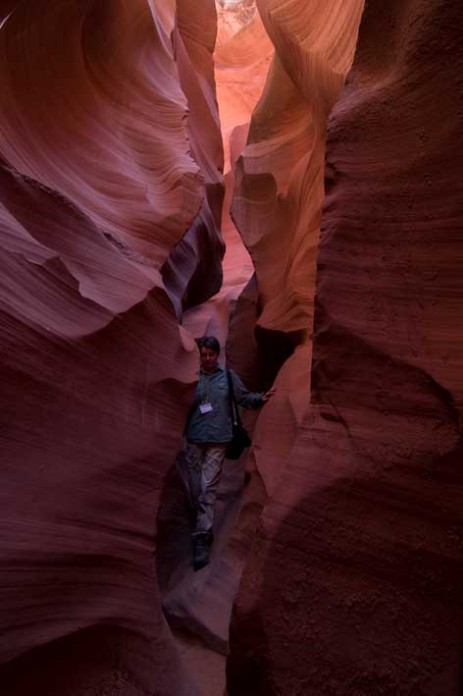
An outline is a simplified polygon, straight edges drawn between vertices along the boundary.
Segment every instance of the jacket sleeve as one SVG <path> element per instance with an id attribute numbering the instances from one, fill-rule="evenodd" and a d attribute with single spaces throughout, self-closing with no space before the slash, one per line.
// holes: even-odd
<path id="1" fill-rule="evenodd" d="M 234 371 L 230 370 L 233 384 L 233 388 L 236 402 L 241 406 L 245 408 L 256 409 L 263 405 L 262 396 L 263 398 L 263 393 L 255 392 L 250 392 L 244 385 L 238 376 Z"/>

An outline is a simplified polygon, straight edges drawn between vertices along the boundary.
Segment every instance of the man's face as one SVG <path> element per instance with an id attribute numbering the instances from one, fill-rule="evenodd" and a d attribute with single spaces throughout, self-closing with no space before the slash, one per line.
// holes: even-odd
<path id="1" fill-rule="evenodd" d="M 200 354 L 201 368 L 206 372 L 213 372 L 216 370 L 218 362 L 218 353 L 211 349 L 203 346 L 200 350 Z"/>

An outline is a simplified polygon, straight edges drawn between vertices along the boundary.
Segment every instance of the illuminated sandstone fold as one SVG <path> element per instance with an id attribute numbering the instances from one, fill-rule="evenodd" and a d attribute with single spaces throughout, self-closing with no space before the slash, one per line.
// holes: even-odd
<path id="1" fill-rule="evenodd" d="M 1 690 L 4 694 L 62 696 L 96 693 L 184 695 L 193 691 L 160 611 L 153 558 L 157 501 L 164 476 L 179 445 L 191 384 L 196 375 L 197 355 L 192 338 L 178 325 L 182 304 L 206 298 L 220 286 L 222 243 L 218 229 L 221 215 L 223 158 L 213 83 L 212 51 L 215 34 L 214 3 L 133 0 L 48 2 L 28 0 L 9 7 L 2 3 L 0 38 L 0 251 L 2 264 L 1 323 L 3 446 L 2 513 L 2 605 Z M 196 270 L 202 263 L 209 273 L 202 285 Z"/>
<path id="2" fill-rule="evenodd" d="M 225 249 L 220 229 L 225 185 L 223 177 L 224 158 L 221 132 L 217 104 L 212 56 L 215 44 L 217 29 L 217 21 L 214 2 L 199 3 L 195 0 L 177 0 L 177 24 L 173 37 L 174 53 L 179 72 L 180 85 L 190 105 L 187 123 L 187 136 L 193 157 L 200 166 L 205 186 L 205 195 L 201 209 L 188 232 L 172 253 L 163 270 L 163 276 L 170 294 L 179 311 L 203 302 L 219 291 L 222 283 L 222 271 L 221 262 Z"/>
<path id="3" fill-rule="evenodd" d="M 215 539 L 209 565 L 198 574 L 191 569 L 190 513 L 184 490 L 173 472 L 167 480 L 159 511 L 159 531 L 157 549 L 158 578 L 164 612 L 171 625 L 196 636 L 196 651 L 200 656 L 196 663 L 196 654 L 182 633 L 182 649 L 194 671 L 199 673 L 203 690 L 201 696 L 215 696 L 223 693 L 230 614 L 242 567 L 242 557 L 247 551 L 248 543 L 239 525 L 235 526 L 239 511 L 244 472 L 243 463 L 225 462 L 215 516 Z M 223 264 L 224 278 L 220 292 L 207 302 L 188 308 L 183 315 L 183 326 L 195 336 L 210 333 L 216 334 L 225 348 L 230 318 L 240 295 L 253 273 L 252 263 L 228 212 L 233 188 L 233 165 L 245 144 L 252 112 L 260 96 L 267 72 L 273 49 L 253 2 L 234 4 L 222 3 L 218 5 L 218 35 L 214 58 L 215 76 L 225 154 L 224 170 L 226 187 L 221 230 L 227 246 Z M 243 334 L 252 332 L 254 320 L 253 315 L 241 324 L 241 345 L 245 344 Z M 244 367 L 243 361 L 237 368 L 241 372 Z M 210 650 L 201 654 L 206 645 Z M 255 419 L 256 413 L 248 414 Z"/>
<path id="4" fill-rule="evenodd" d="M 461 444 L 463 288 L 462 263 L 463 183 L 462 96 L 463 49 L 461 41 L 462 3 L 405 2 L 368 2 L 362 19 L 355 61 L 347 83 L 329 119 L 326 161 L 326 190 L 317 265 L 312 384 L 294 446 L 278 478 L 273 472 L 272 500 L 266 506 L 238 596 L 232 623 L 229 694 L 242 694 L 251 681 L 254 694 L 368 695 L 414 693 L 424 696 L 455 696 L 461 692 L 461 646 L 463 610 L 460 586 L 462 566 L 462 448 Z M 278 31 L 282 64 L 291 65 L 299 55 L 283 31 Z M 278 186 L 275 176 L 264 178 L 259 167 L 261 201 L 271 201 Z M 265 212 L 257 206 L 247 215 L 248 228 L 261 230 Z M 277 412 L 271 429 L 262 428 L 262 446 L 274 436 Z M 248 158 L 243 159 L 244 182 L 249 182 Z M 265 245 L 265 234 L 255 236 L 257 248 Z M 264 472 L 267 464 L 264 449 L 258 457 Z"/>
<path id="5" fill-rule="evenodd" d="M 269 386 L 276 377 L 277 394 L 259 416 L 254 437 L 253 456 L 267 493 L 272 495 L 293 445 L 307 405 L 310 383 L 311 340 L 315 283 L 315 266 L 324 189 L 325 130 L 328 114 L 339 95 L 342 85 L 353 59 L 363 2 L 269 2 L 258 4 L 266 28 L 275 46 L 275 55 L 263 94 L 252 117 L 247 147 L 238 159 L 235 172 L 236 184 L 231 212 L 255 265 L 257 283 L 249 286 L 240 299 L 231 326 L 228 347 L 231 364 L 238 366 L 250 384 Z M 241 327 L 257 324 L 256 339 Z"/>
<path id="6" fill-rule="evenodd" d="M 231 285 L 238 294 L 253 273 L 252 263 L 230 216 L 230 208 L 234 184 L 234 169 L 236 160 L 245 146 L 252 114 L 262 92 L 274 48 L 266 32 L 253 1 L 230 3 L 223 2 L 218 8 L 218 29 L 214 60 L 216 85 L 224 147 L 226 189 L 222 221 L 222 233 L 227 245 L 227 250 L 224 261 L 224 290 Z"/>
<path id="7" fill-rule="evenodd" d="M 247 148 L 239 159 L 236 172 L 236 186 L 232 214 L 255 263 L 259 289 L 259 301 L 262 308 L 259 318 L 259 327 L 287 332 L 308 330 L 311 322 L 314 286 L 315 256 L 317 247 L 323 190 L 324 146 L 326 118 L 338 95 L 352 60 L 363 1 L 331 0 L 327 2 L 310 2 L 299 0 L 271 0 L 257 3 L 265 26 L 275 46 L 276 52 L 264 93 L 252 118 Z"/>

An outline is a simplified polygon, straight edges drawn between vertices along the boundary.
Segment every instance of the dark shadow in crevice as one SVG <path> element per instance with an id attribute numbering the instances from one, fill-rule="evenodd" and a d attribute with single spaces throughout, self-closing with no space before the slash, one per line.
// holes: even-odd
<path id="1" fill-rule="evenodd" d="M 232 619 L 227 675 L 230 696 L 264 696 L 271 694 L 299 694 L 303 696 L 383 696 L 402 693 L 432 696 L 458 696 L 461 692 L 461 649 L 463 634 L 463 606 L 459 583 L 463 561 L 459 536 L 461 529 L 460 497 L 463 480 L 461 468 L 462 444 L 435 465 L 439 473 L 432 482 L 426 473 L 411 478 L 409 468 L 396 466 L 386 479 L 360 474 L 336 481 L 304 498 L 283 520 L 267 539 L 261 534 L 241 584 Z M 447 486 L 449 480 L 460 485 Z"/>
<path id="2" fill-rule="evenodd" d="M 268 654 L 268 647 L 262 617 L 257 610 L 232 618 L 230 629 L 230 639 L 231 651 L 228 657 L 226 673 L 227 679 L 227 690 L 228 696 L 276 696 L 271 680 L 271 672 Z M 241 632 L 246 636 L 252 636 L 253 644 L 248 640 L 242 640 Z"/>
<path id="3" fill-rule="evenodd" d="M 219 292 L 223 282 L 222 261 L 225 251 L 225 246 L 219 228 L 216 223 L 214 215 L 208 200 L 204 199 L 201 209 L 182 238 L 171 251 L 161 270 L 164 285 L 180 318 L 183 311 L 207 301 L 215 294 Z M 223 187 L 217 185 L 216 198 L 223 197 Z"/>
<path id="4" fill-rule="evenodd" d="M 183 459 L 183 453 L 179 452 L 172 466 L 169 470 L 164 480 L 158 509 L 157 528 L 156 562 L 158 586 L 161 594 L 168 592 L 175 584 L 176 578 L 187 572 L 191 563 L 191 534 L 194 517 L 194 511 L 191 504 L 186 481 L 186 470 Z"/>
<path id="5" fill-rule="evenodd" d="M 147 684 L 151 682 L 154 671 L 153 656 L 149 644 L 139 636 L 112 625 L 99 625 L 79 630 L 72 634 L 51 641 L 33 649 L 3 666 L 0 670 L 0 693 L 4 696 L 74 696 L 92 694 L 124 694 L 124 696 L 140 696 L 148 693 Z M 145 685 L 140 684 L 135 674 L 146 674 Z"/>
<path id="6" fill-rule="evenodd" d="M 251 391 L 265 391 L 271 387 L 283 365 L 293 353 L 295 349 L 307 340 L 307 330 L 301 330 L 288 332 L 266 329 L 257 324 L 260 312 L 255 274 L 250 280 L 238 299 L 230 321 L 230 327 L 226 346 L 227 362 L 230 368 L 238 372 L 245 383 Z"/>

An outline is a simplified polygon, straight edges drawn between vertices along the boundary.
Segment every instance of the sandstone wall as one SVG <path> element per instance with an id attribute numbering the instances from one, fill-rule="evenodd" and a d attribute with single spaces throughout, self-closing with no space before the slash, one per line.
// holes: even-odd
<path id="1" fill-rule="evenodd" d="M 461 458 L 461 243 L 462 89 L 461 8 L 458 2 L 368 2 L 363 16 L 353 69 L 328 122 L 326 189 L 317 262 L 311 395 L 307 394 L 293 448 L 285 459 L 265 456 L 266 429 L 263 415 L 258 466 L 271 491 L 236 602 L 232 627 L 229 678 L 231 694 L 420 694 L 444 696 L 460 693 L 462 613 L 460 585 L 462 567 Z M 260 177 L 258 218 L 257 250 L 267 247 L 263 227 L 277 188 L 274 177 Z M 279 49 L 280 63 L 292 64 L 298 54 L 287 40 Z M 314 89 L 309 57 L 298 73 L 307 90 Z M 264 297 L 265 307 L 259 321 L 280 315 Z M 307 282 L 314 268 L 303 262 L 295 271 Z M 279 412 L 275 401 L 271 434 L 275 438 Z M 310 209 L 312 198 L 301 197 L 301 211 Z M 281 10 L 298 4 L 280 2 Z M 289 298 L 286 284 L 280 297 Z"/>
<path id="2" fill-rule="evenodd" d="M 50 3 L 31 1 L 2 3 L 0 35 L 0 184 L 2 463 L 2 629 L 0 689 L 5 696 L 102 694 L 223 696 L 222 654 L 228 650 L 228 622 L 243 566 L 245 570 L 233 611 L 228 676 L 229 694 L 388 695 L 397 693 L 442 696 L 457 693 L 462 628 L 459 583 L 461 576 L 461 279 L 462 54 L 459 30 L 463 16 L 456 0 L 348 0 L 258 0 L 260 19 L 249 1 L 219 33 L 215 65 L 226 154 L 220 134 L 212 56 L 217 30 L 213 0 L 124 0 Z M 229 360 L 251 388 L 263 389 L 276 380 L 277 393 L 257 418 L 252 452 L 246 462 L 251 483 L 243 488 L 243 468 L 225 469 L 212 562 L 202 574 L 191 573 L 188 522 L 182 509 L 179 536 L 170 536 L 186 494 L 166 478 L 177 450 L 198 364 L 193 335 L 214 331 L 227 346 Z M 166 613 L 204 641 L 176 643 L 161 613 L 161 592 Z M 157 536 L 156 517 L 162 497 L 166 536 Z M 257 275 L 239 243 L 233 219 L 246 244 Z M 262 98 L 258 89 L 270 63 L 270 71 Z M 231 220 L 226 213 L 234 185 Z"/>
<path id="3" fill-rule="evenodd" d="M 2 6 L 3 25 L 0 31 L 1 165 L 0 245 L 2 260 L 1 325 L 2 379 L 2 605 L 1 690 L 4 695 L 118 693 L 126 695 L 195 693 L 160 612 L 154 560 L 156 508 L 164 477 L 178 446 L 197 366 L 197 354 L 191 335 L 179 326 L 182 308 L 204 299 L 220 287 L 223 246 L 219 231 L 223 193 L 223 156 L 214 89 L 212 59 L 216 28 L 214 3 L 124 1 L 47 3 L 34 1 Z"/>

